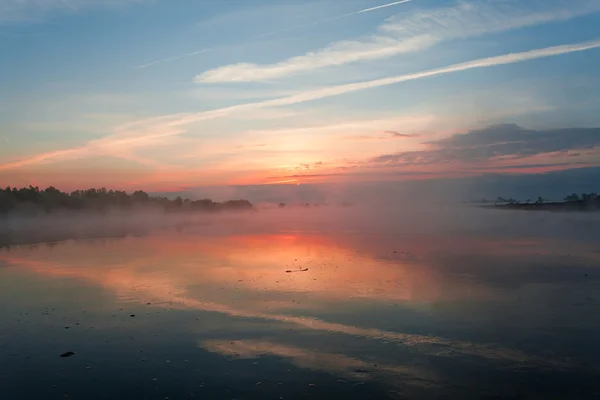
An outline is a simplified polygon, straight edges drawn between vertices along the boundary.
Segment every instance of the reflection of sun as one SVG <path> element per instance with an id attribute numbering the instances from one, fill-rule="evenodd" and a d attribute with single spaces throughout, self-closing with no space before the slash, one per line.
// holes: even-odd
<path id="1" fill-rule="evenodd" d="M 434 296 L 438 283 L 424 268 L 389 260 L 381 260 L 341 245 L 329 236 L 298 234 L 225 237 L 168 236 L 110 242 L 100 246 L 83 242 L 65 244 L 50 253 L 43 250 L 23 252 L 23 258 L 13 253 L 12 260 L 21 265 L 28 264 L 39 272 L 61 276 L 74 276 L 97 282 L 115 291 L 121 297 L 134 296 L 159 298 L 183 295 L 192 287 L 234 287 L 250 295 L 261 293 L 277 294 L 283 308 L 289 303 L 278 295 L 297 293 L 311 293 L 313 300 L 345 300 L 353 298 L 367 298 L 379 301 L 395 301 Z M 117 259 L 107 258 L 106 254 L 114 254 Z M 204 299 L 212 301 L 228 300 L 218 298 Z M 73 265 L 72 259 L 82 260 Z"/>
<path id="2" fill-rule="evenodd" d="M 42 274 L 53 276 L 82 279 L 112 291 L 120 301 L 131 301 L 156 307 L 192 309 L 226 314 L 232 317 L 261 319 L 284 324 L 292 324 L 308 330 L 340 333 L 386 341 L 402 342 L 402 346 L 414 346 L 427 354 L 440 355 L 440 345 L 455 352 L 497 360 L 506 360 L 521 363 L 531 361 L 539 365 L 553 360 L 536 359 L 510 349 L 421 335 L 344 324 L 273 310 L 298 306 L 299 292 L 311 292 L 309 297 L 316 307 L 328 307 L 327 300 L 342 301 L 358 297 L 395 304 L 400 300 L 436 299 L 443 287 L 426 265 L 417 265 L 378 259 L 350 246 L 344 246 L 330 236 L 288 235 L 258 235 L 218 238 L 180 235 L 101 242 L 82 242 L 64 243 L 51 248 L 16 248 L 8 254 L 0 254 L 0 261 Z M 207 350 L 251 356 L 270 353 L 294 359 L 300 365 L 311 367 L 315 361 L 315 354 L 305 352 L 300 349 L 268 342 L 253 341 L 219 342 L 214 340 L 202 343 Z M 350 371 L 367 366 L 359 360 L 327 353 L 323 358 L 316 358 L 317 365 Z M 296 268 L 308 268 L 307 272 L 285 273 Z M 410 370 L 387 368 L 406 375 Z M 273 306 L 265 307 L 264 300 Z M 378 370 L 386 368 L 381 364 Z"/>
<path id="3" fill-rule="evenodd" d="M 294 294 L 310 294 L 311 303 L 357 299 L 394 303 L 401 301 L 438 301 L 465 295 L 487 298 L 491 294 L 484 286 L 470 283 L 467 288 L 458 285 L 459 290 L 449 291 L 438 271 L 417 258 L 386 256 L 381 247 L 390 248 L 390 243 L 380 243 L 381 238 L 356 242 L 361 237 L 300 232 L 295 231 L 279 234 L 213 237 L 180 234 L 110 241 L 101 244 L 85 242 L 64 243 L 49 250 L 42 247 L 34 251 L 28 248 L 14 249 L 9 256 L 0 254 L 0 260 L 30 268 L 43 274 L 77 277 L 100 284 L 122 298 L 159 298 L 186 297 L 219 303 L 232 301 L 231 292 L 217 292 L 214 288 L 230 288 L 251 303 L 258 297 L 266 296 L 259 301 L 271 301 L 269 308 L 288 308 L 295 297 L 287 298 Z M 407 254 L 431 251 L 431 246 L 448 246 L 453 249 L 474 248 L 505 255 L 509 248 L 520 254 L 543 248 L 542 244 L 515 245 L 518 241 L 512 241 L 508 247 L 506 242 L 480 240 L 475 244 L 473 240 L 440 242 L 405 239 L 402 243 Z"/>

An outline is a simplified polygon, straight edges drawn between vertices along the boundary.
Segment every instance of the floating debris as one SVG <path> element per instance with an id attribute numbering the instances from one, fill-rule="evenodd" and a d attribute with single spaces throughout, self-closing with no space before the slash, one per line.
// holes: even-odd
<path id="1" fill-rule="evenodd" d="M 135 317 L 135 314 L 131 314 L 130 317 Z"/>
<path id="2" fill-rule="evenodd" d="M 70 351 L 65 353 L 64 353 L 60 355 L 61 358 L 65 358 L 70 357 L 74 355 L 75 355 L 75 353 Z"/>
<path id="3" fill-rule="evenodd" d="M 308 271 L 308 268 L 304 268 L 306 269 L 290 270 L 286 270 L 286 273 L 300 272 L 304 272 Z"/>

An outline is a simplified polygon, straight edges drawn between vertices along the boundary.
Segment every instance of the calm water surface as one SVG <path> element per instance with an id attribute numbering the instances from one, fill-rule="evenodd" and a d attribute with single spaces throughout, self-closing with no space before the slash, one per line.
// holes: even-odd
<path id="1" fill-rule="evenodd" d="M 540 221 L 528 215 L 530 230 L 519 234 L 494 227 L 417 231 L 370 227 L 273 229 L 224 231 L 206 228 L 161 229 L 136 237 L 77 240 L 4 247 L 0 252 L 0 398 L 5 399 L 334 399 L 577 399 L 600 398 L 600 245 L 593 226 L 563 233 L 583 220 Z M 59 357 L 66 352 L 76 353 L 69 357 Z"/>

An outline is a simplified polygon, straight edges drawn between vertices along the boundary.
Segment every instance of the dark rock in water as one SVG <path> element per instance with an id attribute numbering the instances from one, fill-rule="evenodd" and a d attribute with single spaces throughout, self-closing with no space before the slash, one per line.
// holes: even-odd
<path id="1" fill-rule="evenodd" d="M 135 317 L 135 314 L 131 314 L 130 317 Z"/>
<path id="2" fill-rule="evenodd" d="M 67 352 L 60 355 L 61 358 L 65 358 L 70 357 L 74 355 L 76 355 L 74 354 L 76 353 L 68 351 L 70 352 Z"/>

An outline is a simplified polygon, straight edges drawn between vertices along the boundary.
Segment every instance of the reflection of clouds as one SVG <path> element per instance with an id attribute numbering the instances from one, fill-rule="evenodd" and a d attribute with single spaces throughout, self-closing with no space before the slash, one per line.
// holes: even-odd
<path id="1" fill-rule="evenodd" d="M 313 351 L 294 346 L 280 344 L 270 341 L 254 340 L 221 341 L 217 340 L 207 340 L 200 343 L 199 346 L 210 352 L 241 358 L 258 358 L 264 355 L 272 355 L 289 360 L 298 367 L 327 372 L 351 379 L 355 379 L 364 381 L 380 379 L 382 375 L 386 377 L 385 382 L 392 385 L 409 384 L 424 386 L 436 386 L 436 377 L 430 372 L 422 368 L 384 364 L 380 362 L 368 362 L 361 359 L 340 354 Z M 397 379 L 402 378 L 401 384 Z"/>
<path id="2" fill-rule="evenodd" d="M 39 249 L 33 254 L 47 260 L 57 260 L 53 273 L 65 275 L 74 274 L 95 281 L 117 293 L 121 299 L 136 297 L 159 298 L 188 293 L 186 297 L 228 304 L 243 300 L 245 308 L 266 310 L 305 309 L 323 308 L 323 302 L 346 302 L 350 299 L 362 299 L 386 303 L 402 302 L 407 305 L 412 301 L 441 301 L 467 297 L 471 299 L 489 299 L 496 295 L 484 286 L 469 282 L 466 290 L 461 289 L 464 284 L 457 281 L 448 286 L 439 271 L 432 270 L 427 263 L 417 260 L 410 260 L 397 254 L 393 257 L 373 257 L 369 251 L 356 251 L 354 245 L 341 242 L 339 237 L 318 235 L 282 234 L 278 235 L 256 235 L 232 237 L 198 237 L 181 235 L 147 238 L 136 240 L 128 239 L 103 243 L 66 243 L 52 250 Z M 11 254 L 24 254 L 30 259 L 32 254 L 31 250 L 23 249 Z M 309 268 L 306 272 L 287 274 L 285 270 L 294 270 L 299 268 Z M 419 250 L 418 243 L 408 243 Z"/>
<path id="3" fill-rule="evenodd" d="M 347 300 L 358 296 L 385 302 L 393 302 L 404 299 L 437 299 L 440 294 L 439 279 L 424 266 L 385 260 L 377 260 L 317 236 L 279 235 L 230 238 L 192 238 L 181 236 L 134 240 L 113 241 L 100 244 L 80 243 L 69 243 L 57 248 L 16 249 L 2 259 L 8 263 L 53 276 L 78 278 L 110 290 L 121 300 L 151 303 L 155 306 L 199 310 L 224 314 L 238 318 L 254 318 L 286 324 L 292 324 L 307 330 L 329 332 L 391 342 L 396 345 L 413 348 L 425 354 L 450 357 L 468 355 L 501 362 L 557 364 L 553 361 L 537 358 L 515 350 L 495 346 L 429 336 L 403 333 L 330 322 L 315 318 L 287 315 L 280 312 L 267 312 L 259 301 L 246 301 L 247 296 L 254 295 L 268 301 L 268 309 L 293 307 L 293 293 L 310 293 L 312 305 L 326 308 L 328 300 Z M 285 270 L 294 265 L 305 265 L 312 261 L 307 272 L 286 275 Z M 274 292 L 282 297 L 278 308 L 277 301 L 270 297 Z M 239 294 L 239 300 L 232 300 L 232 293 Z M 219 286 L 228 286 L 228 290 L 219 290 Z"/>

